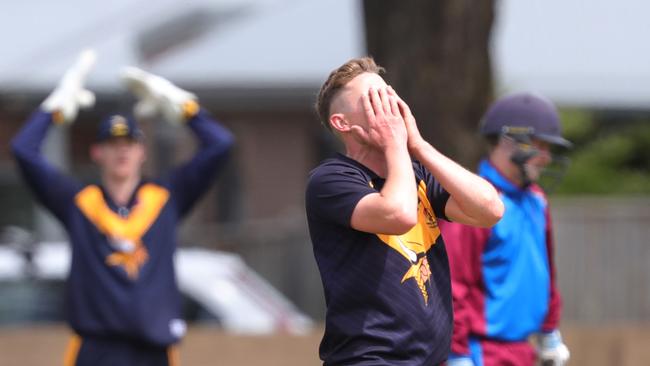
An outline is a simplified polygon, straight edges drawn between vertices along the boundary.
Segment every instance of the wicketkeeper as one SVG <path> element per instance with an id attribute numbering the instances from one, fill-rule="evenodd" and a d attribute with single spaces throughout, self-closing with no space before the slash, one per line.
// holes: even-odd
<path id="1" fill-rule="evenodd" d="M 199 106 L 196 96 L 177 87 L 164 79 L 135 68 L 124 70 L 123 81 L 140 100 L 135 112 L 161 115 L 167 122 L 189 127 L 199 141 L 198 150 L 192 159 L 157 180 L 143 177 L 142 166 L 145 160 L 145 137 L 133 119 L 123 115 L 111 115 L 100 123 L 95 143 L 90 148 L 91 157 L 101 172 L 100 184 L 83 184 L 64 174 L 48 162 L 39 150 L 49 129 L 74 122 L 79 108 L 94 105 L 94 94 L 84 88 L 85 79 L 94 64 L 95 54 L 87 50 L 66 73 L 58 86 L 33 114 L 12 142 L 12 149 L 24 178 L 38 200 L 58 218 L 69 235 L 72 257 L 65 295 L 67 320 L 74 333 L 65 355 L 65 365 L 90 366 L 138 365 L 143 366 L 176 365 L 177 356 L 174 346 L 184 335 L 186 328 L 181 312 L 181 297 L 175 279 L 173 256 L 177 245 L 176 226 L 211 184 L 224 162 L 233 143 L 233 136 Z"/>

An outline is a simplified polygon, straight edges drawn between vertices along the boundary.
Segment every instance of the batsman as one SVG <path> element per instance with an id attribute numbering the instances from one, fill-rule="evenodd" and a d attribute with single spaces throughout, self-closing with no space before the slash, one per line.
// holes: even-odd
<path id="1" fill-rule="evenodd" d="M 505 212 L 501 221 L 491 228 L 478 228 L 455 223 L 442 222 L 440 226 L 444 238 L 447 243 L 451 271 L 454 312 L 454 326 L 451 353 L 447 366 L 533 366 L 537 358 L 545 366 L 562 366 L 569 360 L 569 352 L 558 330 L 560 314 L 560 295 L 558 290 L 553 259 L 553 239 L 549 206 L 545 193 L 537 183 L 542 173 L 553 160 L 552 146 L 567 148 L 572 144 L 561 136 L 559 115 L 553 104 L 543 97 L 529 93 L 520 93 L 507 96 L 495 102 L 489 109 L 482 120 L 480 131 L 487 139 L 491 147 L 487 158 L 479 164 L 479 174 L 494 185 L 505 205 Z M 537 341 L 537 352 L 528 340 L 532 335 Z"/>
<path id="2" fill-rule="evenodd" d="M 49 130 L 73 123 L 80 107 L 92 107 L 95 95 L 83 86 L 96 58 L 92 51 L 85 51 L 63 77 L 60 83 L 33 114 L 12 141 L 12 149 L 25 181 L 41 204 L 54 214 L 66 230 L 69 237 L 72 255 L 65 295 L 67 321 L 74 334 L 65 353 L 64 366 L 86 366 L 131 365 L 146 366 L 177 365 L 178 357 L 175 345 L 182 339 L 186 329 L 181 312 L 181 298 L 175 277 L 173 258 L 177 243 L 176 226 L 207 189 L 226 160 L 233 143 L 233 136 L 198 105 L 196 96 L 159 77 L 136 68 L 126 68 L 121 79 L 139 100 L 136 106 L 136 115 L 158 116 L 170 123 L 187 126 L 200 142 L 197 151 L 191 159 L 160 178 L 152 179 L 143 176 L 142 167 L 145 160 L 145 136 L 133 119 L 119 114 L 108 116 L 99 125 L 95 141 L 90 148 L 90 157 L 100 170 L 101 182 L 97 184 L 83 184 L 64 174 L 48 162 L 41 152 L 41 146 Z"/>

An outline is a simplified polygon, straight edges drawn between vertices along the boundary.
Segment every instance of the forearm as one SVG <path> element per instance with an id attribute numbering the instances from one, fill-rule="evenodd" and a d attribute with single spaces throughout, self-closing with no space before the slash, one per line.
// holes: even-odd
<path id="1" fill-rule="evenodd" d="M 547 313 L 541 329 L 544 331 L 551 331 L 558 328 L 560 319 L 562 303 L 557 281 L 557 272 L 555 262 L 554 250 L 555 246 L 553 228 L 551 214 L 548 204 L 545 209 L 545 216 L 546 226 L 545 230 L 546 240 L 546 252 L 548 260 L 548 267 L 550 282 L 550 295 Z"/>
<path id="2" fill-rule="evenodd" d="M 400 235 L 409 231 L 417 223 L 417 196 L 415 179 L 411 162 L 406 147 L 400 147 L 386 152 L 386 161 L 387 175 L 383 186 L 379 192 L 366 195 L 357 204 L 352 214 L 351 225 L 356 230 L 377 234 Z"/>
<path id="3" fill-rule="evenodd" d="M 480 323 L 483 314 L 472 305 L 477 303 L 475 296 L 481 293 L 482 284 L 482 267 L 481 262 L 485 246 L 489 240 L 491 230 L 483 228 L 478 228 L 451 222 L 439 221 L 439 227 L 445 242 L 450 267 L 454 320 L 451 350 L 453 354 L 464 355 L 469 354 L 469 339 L 472 329 L 472 324 Z"/>
<path id="4" fill-rule="evenodd" d="M 39 109 L 33 113 L 25 124 L 14 138 L 11 143 L 12 152 L 20 162 L 32 160 L 37 158 L 41 158 L 40 153 L 41 146 L 52 123 L 52 117 L 51 113 L 45 112 Z"/>
<path id="5" fill-rule="evenodd" d="M 560 317 L 561 309 L 561 297 L 554 284 L 552 284 L 551 295 L 549 301 L 548 310 L 546 316 L 542 325 L 542 330 L 548 332 L 553 330 L 559 328 Z"/>
<path id="6" fill-rule="evenodd" d="M 412 148 L 411 152 L 438 181 L 449 194 L 462 213 L 470 219 L 469 223 L 480 226 L 490 226 L 496 223 L 501 217 L 503 213 L 503 205 L 494 187 L 484 179 L 464 168 L 438 151 L 426 141 L 422 141 Z"/>
<path id="7" fill-rule="evenodd" d="M 233 137 L 231 133 L 219 123 L 211 117 L 207 111 L 201 109 L 197 114 L 187 121 L 189 127 L 200 142 L 200 147 L 205 148 L 230 147 L 233 143 Z"/>
<path id="8" fill-rule="evenodd" d="M 202 110 L 187 122 L 199 142 L 199 146 L 193 158 L 173 170 L 170 175 L 171 189 L 176 199 L 178 210 L 181 216 L 185 215 L 199 198 L 212 184 L 216 176 L 222 171 L 234 143 L 234 139 L 231 133 L 209 116 L 207 112 Z"/>
<path id="9" fill-rule="evenodd" d="M 30 118 L 11 142 L 12 150 L 24 179 L 41 203 L 53 212 L 57 217 L 62 218 L 64 205 L 74 194 L 79 187 L 77 182 L 61 173 L 57 168 L 48 162 L 41 152 L 41 146 L 52 123 L 52 114 L 38 110 Z"/>
<path id="10" fill-rule="evenodd" d="M 470 321 L 471 317 L 469 308 L 466 297 L 468 292 L 464 284 L 459 281 L 455 281 L 452 277 L 453 299 L 453 307 L 454 317 L 451 350 L 452 353 L 458 355 L 470 355 L 469 338 L 471 326 Z"/>
<path id="11" fill-rule="evenodd" d="M 387 150 L 386 154 L 387 174 L 386 180 L 380 194 L 386 200 L 388 208 L 388 214 L 393 215 L 407 222 L 413 222 L 413 226 L 417 217 L 417 188 L 415 182 L 415 178 L 408 150 L 405 146 L 396 146 Z"/>

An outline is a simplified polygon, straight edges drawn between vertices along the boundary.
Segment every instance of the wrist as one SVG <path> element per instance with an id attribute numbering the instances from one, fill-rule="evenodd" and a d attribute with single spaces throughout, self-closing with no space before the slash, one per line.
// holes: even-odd
<path id="1" fill-rule="evenodd" d="M 543 331 L 540 335 L 540 344 L 542 348 L 554 348 L 564 343 L 563 342 L 560 331 L 556 329 L 551 331 Z"/>
<path id="2" fill-rule="evenodd" d="M 464 355 L 450 354 L 446 364 L 449 366 L 473 366 L 474 364 L 472 359 L 470 355 Z"/>
<path id="3" fill-rule="evenodd" d="M 198 114 L 200 110 L 200 106 L 197 101 L 193 100 L 194 99 L 190 99 L 181 104 L 182 113 L 182 121 L 187 122 Z"/>
<path id="4" fill-rule="evenodd" d="M 380 147 L 386 155 L 397 153 L 404 153 L 408 154 L 408 146 L 404 143 L 397 141 L 391 141 Z"/>
<path id="5" fill-rule="evenodd" d="M 61 109 L 57 109 L 51 112 L 51 114 L 52 122 L 56 125 L 60 125 L 66 122 L 66 118 L 62 110 Z"/>
<path id="6" fill-rule="evenodd" d="M 409 153 L 418 160 L 422 160 L 421 157 L 425 155 L 433 148 L 426 140 L 421 138 L 417 139 L 409 140 L 408 147 Z"/>

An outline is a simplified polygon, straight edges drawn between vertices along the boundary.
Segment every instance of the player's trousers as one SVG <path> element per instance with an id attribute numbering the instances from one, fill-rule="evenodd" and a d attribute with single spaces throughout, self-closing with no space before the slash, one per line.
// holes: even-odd
<path id="1" fill-rule="evenodd" d="M 509 342 L 482 338 L 480 339 L 470 337 L 469 344 L 472 355 L 472 359 L 475 366 L 534 366 L 536 361 L 536 352 L 532 345 L 527 341 Z"/>
<path id="2" fill-rule="evenodd" d="M 82 337 L 77 335 L 73 335 L 68 344 L 64 357 L 64 366 L 113 366 L 117 365 L 124 366 L 179 366 L 177 346 L 164 347 L 155 346 L 112 338 L 92 337 Z"/>

